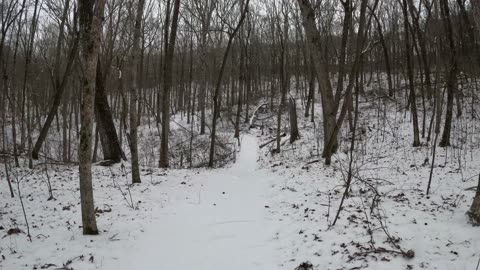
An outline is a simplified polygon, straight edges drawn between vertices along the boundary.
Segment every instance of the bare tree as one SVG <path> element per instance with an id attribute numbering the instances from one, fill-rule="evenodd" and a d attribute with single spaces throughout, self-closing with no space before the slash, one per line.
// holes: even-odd
<path id="1" fill-rule="evenodd" d="M 409 97 L 408 101 L 411 111 L 413 122 L 413 133 L 414 135 L 413 146 L 416 147 L 420 146 L 420 140 L 418 122 L 417 108 L 416 99 L 415 85 L 414 78 L 414 72 L 412 54 L 412 49 L 410 35 L 410 30 L 408 18 L 408 11 L 407 0 L 403 0 L 403 6 L 402 4 L 404 19 L 405 46 L 407 66 L 407 70 L 409 91 Z"/>
<path id="2" fill-rule="evenodd" d="M 472 219 L 473 222 L 480 224 L 480 176 L 479 174 L 479 179 L 474 199 L 469 211 L 469 214 Z M 480 2 L 478 1 L 472 1 L 472 4 L 474 16 L 473 15 L 475 22 L 476 26 L 477 34 L 480 34 Z"/>
<path id="3" fill-rule="evenodd" d="M 141 79 L 138 75 L 138 71 L 141 55 L 140 41 L 141 37 L 141 26 L 145 1 L 143 0 L 138 0 L 137 10 L 134 29 L 133 45 L 131 50 L 130 69 L 130 80 L 129 78 L 130 87 L 130 136 L 129 140 L 131 153 L 132 175 L 132 183 L 141 183 L 139 165 L 138 161 L 137 130 L 138 125 L 137 122 L 138 118 L 137 114 L 138 96 L 138 86 Z"/>
<path id="4" fill-rule="evenodd" d="M 174 53 L 177 34 L 178 20 L 179 16 L 180 4 L 180 0 L 175 0 L 173 10 L 172 25 L 170 31 L 170 36 L 166 44 L 169 44 L 166 47 L 165 56 L 163 93 L 162 110 L 162 131 L 161 136 L 160 155 L 160 159 L 159 164 L 160 168 L 166 168 L 169 166 L 168 143 L 169 136 L 170 114 L 170 93 L 172 81 L 172 73 L 173 59 Z M 166 30 L 168 34 L 168 26 Z"/>
<path id="5" fill-rule="evenodd" d="M 331 155 L 335 152 L 338 146 L 337 139 L 334 135 L 334 131 L 336 124 L 336 104 L 327 68 L 325 56 L 322 52 L 321 39 L 320 34 L 316 26 L 314 9 L 312 8 L 311 3 L 307 0 L 297 0 L 300 7 L 307 40 L 314 59 L 315 69 L 320 90 L 323 114 L 324 145 L 327 146 L 330 142 L 332 145 L 331 151 L 324 151 L 322 155 L 327 160 L 326 163 L 329 164 Z"/>
<path id="6" fill-rule="evenodd" d="M 243 5 L 239 21 L 238 22 L 234 29 L 230 29 L 227 34 L 228 34 L 228 41 L 218 75 L 213 97 L 213 108 L 212 125 L 210 149 L 208 166 L 213 168 L 214 164 L 215 149 L 216 133 L 216 123 L 219 113 L 219 98 L 223 76 L 228 56 L 235 36 L 239 30 L 242 25 L 248 11 L 249 3 L 250 0 L 246 0 L 246 1 Z"/>
<path id="7" fill-rule="evenodd" d="M 56 47 L 54 71 L 54 76 L 52 76 L 55 93 L 52 105 L 46 120 L 42 128 L 32 151 L 32 159 L 38 159 L 39 152 L 47 136 L 50 127 L 56 115 L 62 100 L 63 95 L 67 85 L 68 78 L 72 71 L 75 58 L 78 53 L 78 31 L 74 30 L 75 35 L 72 39 L 72 44 L 63 76 L 61 74 L 61 52 L 65 37 L 64 39 L 65 26 L 68 14 L 70 4 L 70 0 L 66 0 L 64 6 L 64 10 L 60 19 L 59 32 Z"/>
<path id="8" fill-rule="evenodd" d="M 92 134 L 94 118 L 95 80 L 100 41 L 105 0 L 81 0 L 79 3 L 79 18 L 81 46 L 81 54 L 83 70 L 83 99 L 81 111 L 81 122 L 82 122 L 80 134 L 79 159 L 79 164 L 80 187 L 82 218 L 83 234 L 92 235 L 98 234 L 95 213 L 92 183 L 91 161 L 92 153 Z"/>
<path id="9" fill-rule="evenodd" d="M 450 146 L 451 128 L 452 124 L 453 112 L 453 106 L 454 96 L 457 90 L 457 70 L 458 68 L 457 63 L 457 59 L 455 42 L 453 38 L 453 33 L 451 21 L 450 16 L 450 9 L 448 4 L 448 0 L 440 0 L 440 7 L 442 19 L 448 41 L 450 56 L 449 66 L 450 68 L 447 79 L 447 104 L 445 121 L 444 128 L 441 140 L 439 144 L 440 147 L 445 147 Z"/>

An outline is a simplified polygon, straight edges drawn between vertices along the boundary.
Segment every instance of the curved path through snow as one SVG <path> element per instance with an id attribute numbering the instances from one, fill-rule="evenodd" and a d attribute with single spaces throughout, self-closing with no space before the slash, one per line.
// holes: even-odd
<path id="1" fill-rule="evenodd" d="M 265 207 L 270 186 L 273 177 L 262 170 L 256 170 L 257 156 L 257 139 L 249 134 L 242 138 L 242 147 L 236 163 L 232 167 L 222 169 L 205 171 L 192 178 L 192 182 L 202 181 L 199 186 L 197 203 L 172 203 L 152 214 L 157 215 L 155 223 L 146 226 L 145 231 L 130 247 L 117 256 L 117 260 L 105 262 L 101 269 L 112 270 L 152 269 L 165 270 L 278 270 L 278 264 L 281 260 L 278 251 L 275 247 L 274 240 L 277 224 L 269 218 L 268 211 Z"/>

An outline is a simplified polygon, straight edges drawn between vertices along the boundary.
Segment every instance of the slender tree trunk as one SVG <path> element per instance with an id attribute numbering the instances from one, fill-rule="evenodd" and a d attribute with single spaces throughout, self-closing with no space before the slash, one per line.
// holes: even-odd
<path id="1" fill-rule="evenodd" d="M 27 115 L 26 115 L 28 148 L 28 152 L 29 168 L 33 170 L 32 151 L 32 126 L 33 120 L 31 119 L 30 112 L 31 108 L 28 103 L 29 98 L 27 97 L 30 96 L 31 98 L 31 92 L 27 93 L 27 81 L 28 81 L 31 69 L 31 63 L 35 38 L 38 20 L 39 10 L 39 0 L 35 0 L 34 9 L 30 30 L 30 34 L 27 49 L 26 47 L 25 65 L 23 81 L 23 105 L 27 105 Z M 23 106 L 22 111 L 22 115 L 24 115 L 25 110 L 25 106 Z M 21 118 L 25 120 L 25 117 Z"/>
<path id="2" fill-rule="evenodd" d="M 235 131 L 234 138 L 240 139 L 240 117 L 242 108 L 242 104 L 243 100 L 242 100 L 245 81 L 245 57 L 243 36 L 244 35 L 240 36 L 240 53 L 239 74 L 239 85 L 238 89 L 237 108 L 235 119 Z M 232 90 L 232 96 L 233 94 L 233 88 Z M 231 58 L 234 59 L 234 57 Z M 237 141 L 240 142 L 240 140 Z"/>
<path id="3" fill-rule="evenodd" d="M 225 68 L 227 60 L 231 47 L 234 38 L 237 33 L 242 25 L 248 11 L 249 1 L 251 0 L 246 0 L 245 5 L 241 14 L 241 18 L 233 32 L 229 33 L 229 37 L 226 49 L 223 58 L 219 73 L 217 80 L 216 87 L 214 92 L 213 101 L 214 105 L 213 109 L 211 139 L 209 157 L 209 161 L 208 166 L 213 168 L 214 164 L 215 143 L 216 129 L 216 120 L 218 116 L 219 105 L 218 97 L 219 99 L 221 85 L 222 83 L 223 75 Z"/>
<path id="4" fill-rule="evenodd" d="M 339 68 L 338 77 L 337 90 L 335 94 L 335 102 L 338 103 L 340 102 L 341 96 L 343 89 L 345 73 L 346 51 L 347 51 L 348 35 L 350 30 L 352 13 L 352 9 L 351 5 L 350 0 L 345 0 L 342 4 L 344 11 L 344 16 L 342 34 L 339 61 Z"/>
<path id="5" fill-rule="evenodd" d="M 428 60 L 428 56 L 425 37 L 420 27 L 418 13 L 414 5 L 413 0 L 407 0 L 407 3 L 403 4 L 408 4 L 408 8 L 409 8 L 412 19 L 413 25 L 413 30 L 415 31 L 420 49 L 420 54 L 419 56 L 423 65 L 425 80 L 426 90 L 428 99 L 431 99 L 432 95 L 431 80 L 431 76 L 430 65 Z M 412 35 L 413 37 L 413 32 Z"/>
<path id="6" fill-rule="evenodd" d="M 453 117 L 453 106 L 454 96 L 456 91 L 457 85 L 457 60 L 455 43 L 453 39 L 453 32 L 450 17 L 450 12 L 448 4 L 448 0 L 440 0 L 440 7 L 441 13 L 446 35 L 448 40 L 449 45 L 450 57 L 450 69 L 448 73 L 447 84 L 447 101 L 446 116 L 441 140 L 439 144 L 440 147 L 445 147 L 450 146 L 451 129 Z"/>
<path id="7" fill-rule="evenodd" d="M 403 0 L 404 29 L 405 35 L 405 43 L 407 63 L 407 69 L 409 85 L 409 100 L 411 104 L 410 106 L 413 120 L 413 136 L 414 134 L 413 146 L 416 147 L 420 146 L 420 141 L 417 110 L 416 98 L 413 69 L 412 49 L 410 41 L 410 33 L 408 19 L 408 10 L 407 1 Z"/>
<path id="8" fill-rule="evenodd" d="M 164 84 L 162 106 L 162 129 L 161 134 L 160 155 L 160 159 L 159 164 L 160 168 L 165 168 L 169 167 L 168 144 L 169 133 L 170 115 L 170 92 L 172 84 L 172 73 L 173 59 L 176 39 L 180 5 L 180 0 L 175 0 L 174 4 L 172 21 L 172 25 L 170 33 L 170 37 L 168 43 L 168 47 L 166 51 L 165 57 L 164 74 Z"/>
<path id="9" fill-rule="evenodd" d="M 138 0 L 137 11 L 135 21 L 135 25 L 133 41 L 133 46 L 131 51 L 130 68 L 130 81 L 129 79 L 130 87 L 130 118 L 129 116 L 130 124 L 130 141 L 129 139 L 131 154 L 132 176 L 132 183 L 141 183 L 138 155 L 138 136 L 137 132 L 138 126 L 137 122 L 138 118 L 137 114 L 138 112 L 137 106 L 138 100 L 138 86 L 140 83 L 141 78 L 138 76 L 138 72 L 141 54 L 140 42 L 141 36 L 141 26 L 145 0 Z"/>
<path id="10" fill-rule="evenodd" d="M 84 73 L 83 80 L 83 99 L 81 111 L 81 123 L 79 154 L 80 195 L 81 199 L 83 234 L 92 235 L 98 234 L 95 213 L 92 182 L 91 162 L 92 154 L 92 134 L 94 118 L 95 80 L 102 24 L 105 2 L 105 0 L 79 0 L 81 47 Z"/>
<path id="11" fill-rule="evenodd" d="M 395 96 L 394 95 L 394 90 L 392 80 L 390 58 L 389 54 L 389 50 L 387 46 L 383 32 L 383 28 L 381 23 L 378 17 L 374 11 L 372 14 L 377 24 L 377 27 L 379 35 L 381 45 L 383 50 L 384 56 L 385 64 L 387 75 L 388 91 L 388 95 L 391 97 Z"/>

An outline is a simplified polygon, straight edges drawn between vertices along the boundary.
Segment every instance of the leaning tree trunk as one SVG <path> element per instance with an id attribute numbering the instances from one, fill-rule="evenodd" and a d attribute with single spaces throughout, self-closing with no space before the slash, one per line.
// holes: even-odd
<path id="1" fill-rule="evenodd" d="M 92 149 L 92 134 L 94 118 L 95 79 L 101 33 L 102 21 L 104 10 L 105 0 L 79 0 L 81 46 L 83 65 L 83 100 L 81 108 L 81 124 L 79 154 L 79 166 L 80 188 L 83 234 L 93 235 L 98 234 L 95 213 L 93 194 L 91 165 Z"/>
<path id="2" fill-rule="evenodd" d="M 231 47 L 233 40 L 235 36 L 239 30 L 245 19 L 246 13 L 248 10 L 249 0 L 246 0 L 245 6 L 241 14 L 241 18 L 233 32 L 228 33 L 229 37 L 226 49 L 223 58 L 219 73 L 216 84 L 216 87 L 214 91 L 213 102 L 214 103 L 212 121 L 211 139 L 209 155 L 209 161 L 208 166 L 213 168 L 214 164 L 215 143 L 216 129 L 216 122 L 219 112 L 218 113 L 219 107 L 219 101 L 218 101 L 224 72 L 227 60 Z"/>
<path id="3" fill-rule="evenodd" d="M 68 15 L 69 6 L 70 0 L 66 0 L 63 13 L 59 28 L 59 34 L 56 46 L 55 53 L 55 67 L 54 74 L 55 78 L 53 82 L 56 91 L 54 96 L 53 103 L 46 120 L 40 132 L 40 134 L 34 146 L 31 154 L 33 159 L 38 159 L 38 155 L 41 148 L 47 136 L 49 129 L 54 118 L 57 114 L 58 108 L 61 102 L 63 94 L 66 88 L 67 79 L 73 69 L 73 64 L 77 55 L 78 51 L 78 37 L 76 34 L 73 39 L 73 44 L 68 57 L 66 69 L 62 79 L 60 79 L 60 67 L 61 51 L 63 44 L 65 23 Z"/>
<path id="4" fill-rule="evenodd" d="M 97 61 L 95 84 L 95 117 L 97 122 L 100 140 L 102 145 L 102 149 L 104 160 L 108 160 L 117 164 L 122 159 L 127 160 L 122 150 L 120 141 L 119 141 L 114 122 L 113 121 L 113 116 L 108 101 L 106 93 L 105 80 L 106 78 L 100 60 Z"/>

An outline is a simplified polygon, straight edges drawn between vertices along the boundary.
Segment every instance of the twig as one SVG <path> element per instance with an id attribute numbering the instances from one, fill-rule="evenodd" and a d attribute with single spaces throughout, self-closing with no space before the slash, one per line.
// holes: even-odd
<path id="1" fill-rule="evenodd" d="M 22 179 L 29 175 L 33 174 L 33 172 L 30 172 L 24 175 L 19 179 L 16 174 L 12 171 L 12 173 L 14 176 L 16 180 L 18 195 L 21 205 L 25 221 L 27 229 L 27 236 L 30 242 L 32 242 L 32 238 L 30 233 L 30 229 L 29 225 L 23 200 L 21 193 L 20 183 Z"/>

